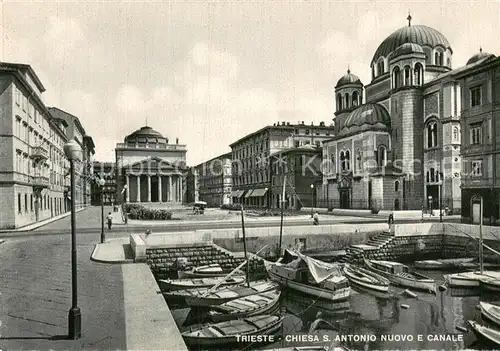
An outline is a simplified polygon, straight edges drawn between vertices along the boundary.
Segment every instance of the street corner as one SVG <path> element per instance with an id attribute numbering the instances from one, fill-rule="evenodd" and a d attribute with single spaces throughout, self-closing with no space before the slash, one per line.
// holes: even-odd
<path id="1" fill-rule="evenodd" d="M 90 257 L 90 260 L 95 262 L 111 264 L 117 264 L 134 263 L 133 255 L 132 250 L 128 241 L 122 240 L 111 240 L 104 243 L 100 243 L 96 244 L 94 249 Z"/>

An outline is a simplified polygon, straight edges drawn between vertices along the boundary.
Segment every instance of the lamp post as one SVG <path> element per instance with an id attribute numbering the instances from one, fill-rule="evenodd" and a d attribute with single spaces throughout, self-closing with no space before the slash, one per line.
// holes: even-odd
<path id="1" fill-rule="evenodd" d="M 266 209 L 269 209 L 269 200 L 268 193 L 268 189 L 266 186 L 265 190 L 265 194 L 266 206 L 265 205 Z"/>
<path id="2" fill-rule="evenodd" d="M 100 184 L 101 196 L 101 243 L 103 243 L 105 242 L 104 223 L 104 190 L 105 180 L 102 178 L 101 177 L 98 181 L 99 186 Z"/>
<path id="3" fill-rule="evenodd" d="M 313 218 L 313 213 L 314 201 L 313 203 L 314 195 L 314 184 L 312 184 L 310 185 L 311 191 L 311 218 Z"/>
<path id="4" fill-rule="evenodd" d="M 72 282 L 72 305 L 69 311 L 68 324 L 69 329 L 68 334 L 69 338 L 74 340 L 81 338 L 81 313 L 79 308 L 77 305 L 77 262 L 76 239 L 76 214 L 75 207 L 76 203 L 75 198 L 75 170 L 74 163 L 82 159 L 82 150 L 79 144 L 73 139 L 64 145 L 64 152 L 66 157 L 70 163 L 70 176 L 71 198 L 71 260 Z"/>

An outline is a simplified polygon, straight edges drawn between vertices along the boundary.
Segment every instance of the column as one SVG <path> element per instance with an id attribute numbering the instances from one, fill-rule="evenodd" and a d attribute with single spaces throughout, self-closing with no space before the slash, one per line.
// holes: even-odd
<path id="1" fill-rule="evenodd" d="M 137 195 L 136 202 L 140 203 L 141 201 L 140 182 L 141 184 L 140 175 L 138 175 L 137 178 Z"/>
<path id="2" fill-rule="evenodd" d="M 147 187 L 148 195 L 148 200 L 146 201 L 151 202 L 151 175 L 148 174 L 147 177 L 147 183 L 148 189 Z"/>
<path id="3" fill-rule="evenodd" d="M 172 197 L 172 176 L 170 176 L 172 175 L 168 176 L 169 181 L 168 188 L 168 201 L 172 201 L 173 200 Z"/>
<path id="4" fill-rule="evenodd" d="M 158 175 L 158 194 L 159 192 L 158 198 L 158 202 L 162 202 L 163 201 L 162 194 L 162 176 L 160 175 Z"/>
<path id="5" fill-rule="evenodd" d="M 180 176 L 178 178 L 178 202 L 182 202 L 182 180 Z"/>
<path id="6" fill-rule="evenodd" d="M 130 195 L 129 197 L 130 191 L 130 183 L 129 176 L 127 173 L 126 178 L 126 182 L 127 188 L 125 192 L 126 192 L 126 202 L 129 203 L 130 201 Z"/>

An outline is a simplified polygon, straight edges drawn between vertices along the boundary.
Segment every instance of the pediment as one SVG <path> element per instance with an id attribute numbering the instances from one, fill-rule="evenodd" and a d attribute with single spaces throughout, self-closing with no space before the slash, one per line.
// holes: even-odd
<path id="1" fill-rule="evenodd" d="M 150 157 L 134 163 L 128 166 L 135 171 L 139 170 L 155 172 L 158 171 L 169 171 L 180 170 L 185 169 L 185 164 L 182 162 L 175 163 L 163 159 L 158 157 Z"/>

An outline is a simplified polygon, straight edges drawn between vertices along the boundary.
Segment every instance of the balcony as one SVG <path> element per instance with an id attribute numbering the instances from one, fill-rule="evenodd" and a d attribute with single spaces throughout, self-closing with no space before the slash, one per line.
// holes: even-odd
<path id="1" fill-rule="evenodd" d="M 495 183 L 493 178 L 489 177 L 476 177 L 466 176 L 468 177 L 463 177 L 461 183 L 461 188 L 492 188 L 494 183 L 498 186 L 500 183 L 500 179 L 495 179 Z"/>
<path id="2" fill-rule="evenodd" d="M 159 149 L 163 150 L 182 151 L 187 151 L 187 147 L 186 145 L 176 144 L 133 144 L 121 143 L 117 143 L 116 149 Z"/>
<path id="3" fill-rule="evenodd" d="M 48 177 L 40 176 L 34 176 L 31 182 L 34 188 L 49 188 L 50 184 L 50 181 Z"/>
<path id="4" fill-rule="evenodd" d="M 38 160 L 42 160 L 44 161 L 48 159 L 49 155 L 47 150 L 41 146 L 37 146 L 35 147 L 31 147 L 31 151 L 30 156 L 32 159 Z"/>

